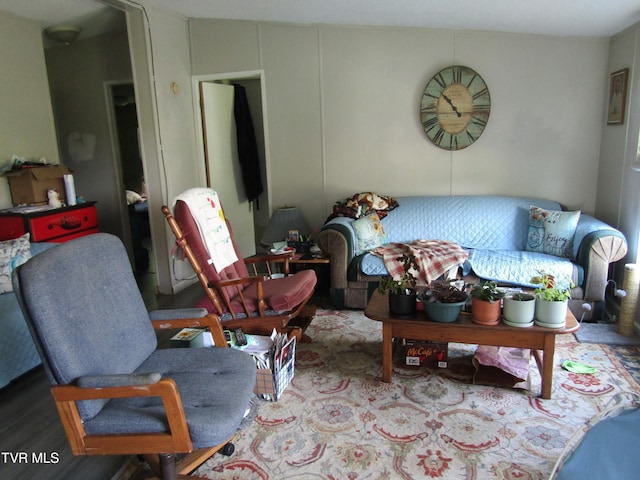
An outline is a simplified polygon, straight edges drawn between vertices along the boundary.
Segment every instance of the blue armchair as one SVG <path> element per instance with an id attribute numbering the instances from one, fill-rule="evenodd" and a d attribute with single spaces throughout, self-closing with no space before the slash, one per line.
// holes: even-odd
<path id="1" fill-rule="evenodd" d="M 14 289 L 51 384 L 51 388 L 72 452 L 77 455 L 126 454 L 159 455 L 162 478 L 175 478 L 192 470 L 214 453 L 227 445 L 243 418 L 253 393 L 256 367 L 248 354 L 228 348 L 174 349 L 158 349 L 154 328 L 209 327 L 216 345 L 227 347 L 217 315 L 209 315 L 188 319 L 165 313 L 154 321 L 146 310 L 121 241 L 112 235 L 100 233 L 67 242 L 40 254 L 17 269 L 13 276 Z M 184 467 L 175 464 L 175 453 L 190 453 Z"/>

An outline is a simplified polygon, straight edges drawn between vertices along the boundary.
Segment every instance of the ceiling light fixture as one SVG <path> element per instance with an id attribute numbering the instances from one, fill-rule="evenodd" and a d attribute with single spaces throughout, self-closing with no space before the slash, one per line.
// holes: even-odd
<path id="1" fill-rule="evenodd" d="M 77 27 L 71 26 L 52 26 L 46 28 L 44 32 L 46 36 L 56 41 L 64 44 L 69 45 L 75 42 L 81 33 L 81 29 Z"/>

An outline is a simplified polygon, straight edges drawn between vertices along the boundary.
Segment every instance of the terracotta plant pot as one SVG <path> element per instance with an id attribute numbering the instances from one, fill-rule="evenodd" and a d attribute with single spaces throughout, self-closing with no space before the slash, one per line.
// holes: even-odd
<path id="1" fill-rule="evenodd" d="M 472 298 L 472 322 L 483 325 L 496 325 L 500 323 L 501 303 L 498 299 L 492 303 L 476 298 Z"/>

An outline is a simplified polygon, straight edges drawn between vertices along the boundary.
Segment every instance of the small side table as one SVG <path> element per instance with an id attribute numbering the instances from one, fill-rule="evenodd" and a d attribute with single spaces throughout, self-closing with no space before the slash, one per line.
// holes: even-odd
<path id="1" fill-rule="evenodd" d="M 330 282 L 330 272 L 329 268 L 330 264 L 330 258 L 321 254 L 299 253 L 294 253 L 289 260 L 289 264 L 291 265 L 294 272 L 300 269 L 313 269 L 316 273 L 318 281 L 316 287 L 317 291 L 329 292 Z"/>

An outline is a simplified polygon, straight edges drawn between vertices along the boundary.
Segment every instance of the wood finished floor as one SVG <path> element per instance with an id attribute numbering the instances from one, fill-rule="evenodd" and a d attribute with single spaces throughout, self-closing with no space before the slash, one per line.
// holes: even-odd
<path id="1" fill-rule="evenodd" d="M 118 471 L 128 458 L 123 456 L 73 456 L 70 451 L 54 404 L 49 391 L 49 385 L 42 367 L 37 367 L 0 390 L 0 479 L 5 480 L 110 480 Z M 152 273 L 138 277 L 139 284 L 148 309 L 177 308 L 193 306 L 202 296 L 202 288 L 197 284 L 174 296 L 155 295 L 155 281 Z M 34 454 L 40 462 L 34 463 Z M 14 456 L 14 461 L 9 457 L 11 452 Z"/>

